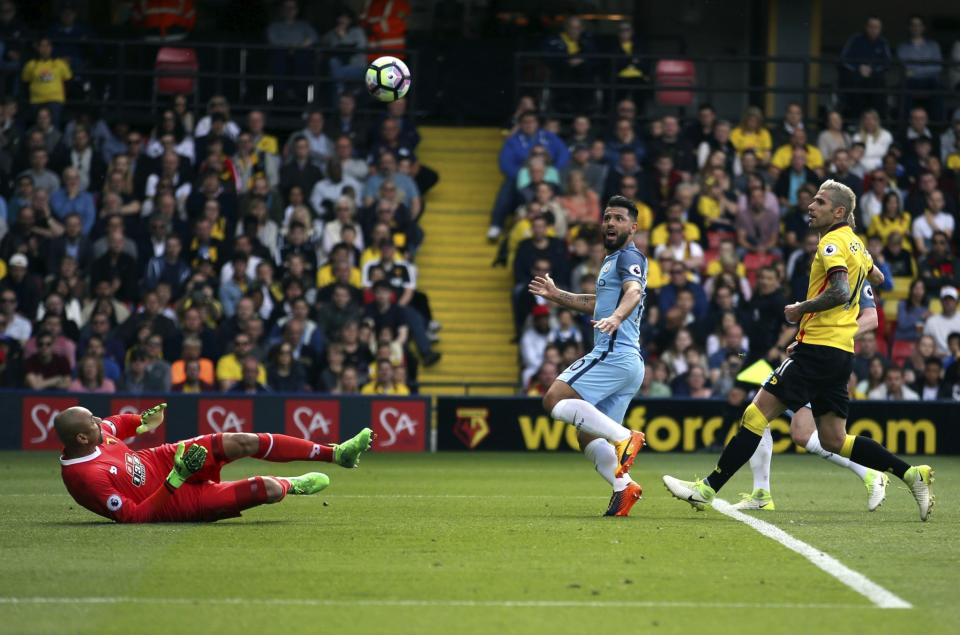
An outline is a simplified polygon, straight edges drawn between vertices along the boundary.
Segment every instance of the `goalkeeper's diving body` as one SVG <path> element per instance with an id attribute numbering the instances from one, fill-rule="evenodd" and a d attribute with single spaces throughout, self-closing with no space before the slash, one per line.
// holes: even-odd
<path id="1" fill-rule="evenodd" d="M 607 202 L 602 219 L 602 232 L 606 256 L 598 276 L 596 294 L 573 294 L 558 289 L 548 275 L 535 277 L 529 284 L 530 292 L 560 305 L 585 313 L 592 313 L 595 338 L 593 350 L 563 371 L 548 390 L 543 399 L 544 407 L 552 416 L 576 427 L 580 446 L 600 474 L 614 488 L 605 516 L 626 516 L 642 493 L 642 487 L 627 474 L 644 442 L 644 434 L 623 427 L 622 422 L 628 406 L 643 381 L 644 365 L 640 352 L 639 327 L 642 316 L 647 274 L 647 259 L 633 244 L 633 235 L 636 230 L 638 213 L 633 201 L 615 195 Z"/>
<path id="2" fill-rule="evenodd" d="M 316 471 L 296 477 L 258 476 L 238 481 L 220 482 L 220 471 L 224 465 L 240 458 L 251 457 L 273 462 L 318 461 L 335 463 L 348 468 L 356 467 L 361 454 L 370 448 L 372 433 L 368 428 L 343 444 L 328 446 L 285 435 L 265 433 L 224 433 L 204 435 L 174 444 L 166 444 L 134 452 L 122 439 L 154 430 L 162 424 L 166 404 L 160 404 L 140 414 L 121 414 L 102 419 L 81 407 L 71 407 L 58 414 L 53 425 L 65 448 L 60 459 L 62 479 L 69 493 L 82 506 L 99 515 L 121 523 L 214 521 L 239 516 L 243 510 L 263 504 L 278 502 L 288 495 L 308 495 L 317 493 L 329 485 L 329 477 Z"/>

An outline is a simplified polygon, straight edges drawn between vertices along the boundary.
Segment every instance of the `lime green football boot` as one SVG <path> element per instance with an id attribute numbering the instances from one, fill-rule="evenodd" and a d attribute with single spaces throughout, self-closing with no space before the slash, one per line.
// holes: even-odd
<path id="1" fill-rule="evenodd" d="M 884 502 L 886 495 L 886 490 L 889 479 L 888 475 L 872 469 L 868 469 L 863 481 L 868 493 L 868 511 L 874 511 Z"/>
<path id="2" fill-rule="evenodd" d="M 290 488 L 287 494 L 296 495 L 312 495 L 317 493 L 328 487 L 330 483 L 329 477 L 322 473 L 316 472 L 312 472 L 296 477 L 282 477 L 290 483 Z"/>
<path id="3" fill-rule="evenodd" d="M 334 462 L 343 467 L 348 468 L 353 468 L 358 467 L 360 456 L 363 452 L 370 450 L 374 436 L 371 428 L 364 428 L 357 435 L 343 443 L 334 445 Z"/>
<path id="4" fill-rule="evenodd" d="M 741 494 L 741 501 L 733 505 L 734 509 L 744 511 L 748 510 L 771 511 L 775 511 L 775 505 L 769 490 L 758 488 L 751 493 L 745 493 Z"/>
<path id="5" fill-rule="evenodd" d="M 919 508 L 920 518 L 923 522 L 927 520 L 935 501 L 932 491 L 932 483 L 934 480 L 934 471 L 929 465 L 911 466 L 905 473 L 903 479 L 905 483 L 909 486 Z"/>
<path id="6" fill-rule="evenodd" d="M 698 511 L 704 510 L 705 506 L 710 505 L 716 495 L 715 490 L 700 479 L 693 481 L 684 481 L 668 475 L 664 475 L 662 479 L 665 486 L 672 495 L 678 499 L 689 503 Z"/>

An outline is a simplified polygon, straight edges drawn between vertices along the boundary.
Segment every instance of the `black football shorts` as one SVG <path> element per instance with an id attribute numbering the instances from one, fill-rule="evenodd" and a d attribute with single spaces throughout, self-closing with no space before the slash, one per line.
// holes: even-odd
<path id="1" fill-rule="evenodd" d="M 763 386 L 764 390 L 772 394 L 791 410 L 796 411 L 810 402 L 814 418 L 832 412 L 843 418 L 847 418 L 849 403 L 848 383 L 852 370 L 853 354 L 834 347 L 801 343 L 795 347 L 792 355 L 777 368 Z"/>

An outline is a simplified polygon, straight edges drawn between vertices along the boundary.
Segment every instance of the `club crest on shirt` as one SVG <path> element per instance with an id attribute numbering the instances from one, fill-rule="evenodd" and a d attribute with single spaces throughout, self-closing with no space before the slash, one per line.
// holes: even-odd
<path id="1" fill-rule="evenodd" d="M 145 482 L 145 467 L 137 455 L 132 453 L 126 453 L 125 458 L 125 463 L 126 471 L 130 476 L 134 485 L 138 487 L 143 485 Z"/>
<path id="2" fill-rule="evenodd" d="M 608 263 L 604 264 L 601 270 L 601 273 L 607 273 L 610 269 L 612 265 L 612 263 L 610 262 L 606 262 Z"/>
<path id="3" fill-rule="evenodd" d="M 823 252 L 824 256 L 831 256 L 837 253 L 837 249 L 836 245 L 828 244 L 824 246 Z"/>

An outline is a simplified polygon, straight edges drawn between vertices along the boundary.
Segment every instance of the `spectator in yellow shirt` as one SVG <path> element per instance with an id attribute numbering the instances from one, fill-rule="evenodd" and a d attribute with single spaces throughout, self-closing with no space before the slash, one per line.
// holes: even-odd
<path id="1" fill-rule="evenodd" d="M 897 233 L 904 237 L 903 242 L 904 249 L 911 251 L 912 247 L 907 238 L 910 234 L 912 219 L 910 213 L 902 210 L 899 194 L 895 192 L 889 192 L 883 196 L 882 213 L 872 220 L 867 232 L 868 236 L 878 236 L 886 245 L 890 234 Z"/>
<path id="2" fill-rule="evenodd" d="M 358 288 L 362 288 L 362 273 L 360 269 L 353 265 L 351 249 L 350 245 L 343 243 L 338 243 L 331 252 L 328 263 L 321 267 L 317 270 L 316 279 L 317 288 L 322 288 L 339 280 L 337 269 L 349 268 L 349 284 Z"/>
<path id="3" fill-rule="evenodd" d="M 769 132 L 763 125 L 763 115 L 761 110 L 755 106 L 747 107 L 740 125 L 732 131 L 730 140 L 740 156 L 746 150 L 753 149 L 757 157 L 763 164 L 769 160 L 772 147 L 772 138 Z"/>
<path id="4" fill-rule="evenodd" d="M 802 128 L 795 128 L 791 136 L 790 142 L 778 147 L 770 161 L 771 165 L 781 170 L 788 168 L 791 162 L 794 148 L 805 148 L 807 154 L 806 163 L 806 167 L 816 172 L 821 176 L 824 165 L 824 160 L 821 152 L 817 147 L 808 143 L 806 130 Z"/>
<path id="5" fill-rule="evenodd" d="M 42 106 L 47 106 L 50 110 L 55 125 L 59 125 L 63 105 L 66 100 L 65 82 L 73 78 L 69 63 L 64 59 L 52 59 L 52 45 L 49 38 L 43 37 L 35 45 L 37 57 L 27 62 L 22 71 L 22 80 L 29 85 L 30 95 L 30 102 L 35 110 Z"/>
<path id="6" fill-rule="evenodd" d="M 653 228 L 650 237 L 650 244 L 655 248 L 667 243 L 669 238 L 669 227 L 672 222 L 681 224 L 683 228 L 683 232 L 684 240 L 691 242 L 700 242 L 701 238 L 701 233 L 699 228 L 696 224 L 684 220 L 684 209 L 682 204 L 677 201 L 672 201 L 668 206 L 666 212 L 666 220 Z"/>
<path id="7" fill-rule="evenodd" d="M 275 156 L 279 156 L 279 146 L 277 137 L 267 133 L 265 130 L 265 117 L 262 111 L 254 110 L 248 114 L 247 121 L 247 126 L 255 146 L 256 150 Z"/>
<path id="8" fill-rule="evenodd" d="M 374 394 L 386 395 L 405 396 L 410 394 L 409 388 L 405 384 L 395 382 L 395 370 L 389 359 L 381 359 L 377 364 L 377 379 L 368 383 L 362 387 L 361 394 L 368 395 L 376 395 Z"/>
<path id="9" fill-rule="evenodd" d="M 234 351 L 223 356 L 218 361 L 216 367 L 216 377 L 221 391 L 228 391 L 242 379 L 242 369 L 241 360 L 250 355 L 253 350 L 253 344 L 251 339 L 246 333 L 238 333 L 234 339 Z M 257 382 L 261 384 L 267 384 L 266 370 L 263 364 L 259 364 Z"/>

